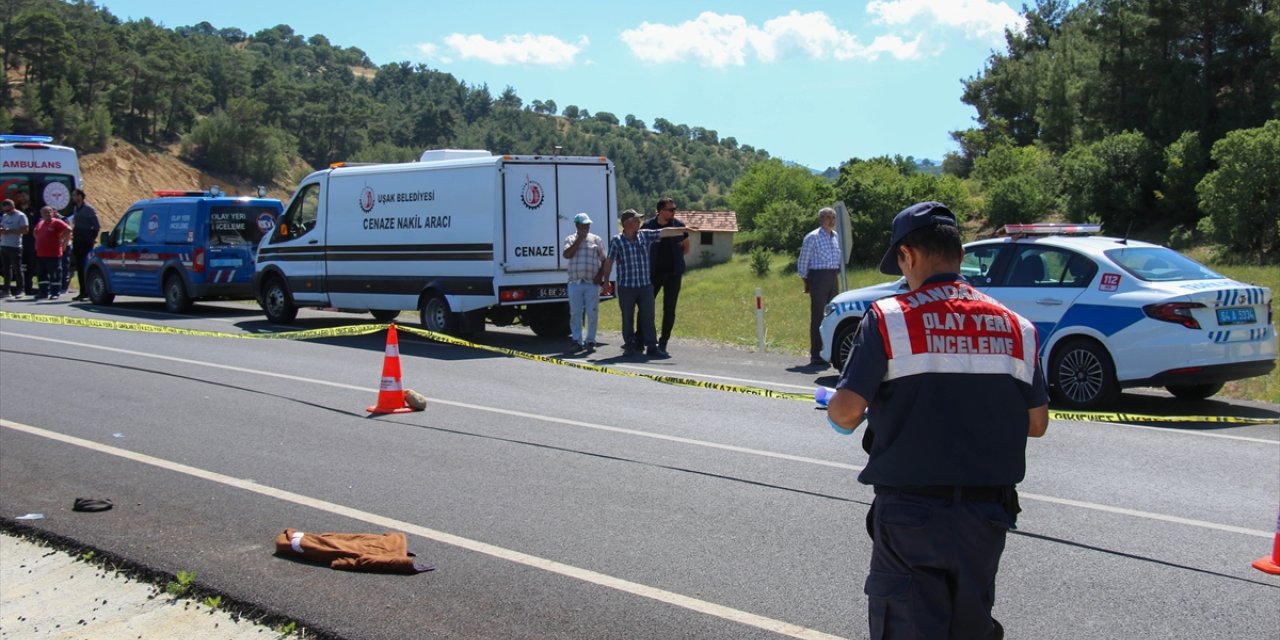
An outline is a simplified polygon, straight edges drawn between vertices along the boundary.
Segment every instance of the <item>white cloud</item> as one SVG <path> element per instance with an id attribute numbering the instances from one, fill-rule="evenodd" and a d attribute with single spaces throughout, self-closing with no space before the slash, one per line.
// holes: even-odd
<path id="1" fill-rule="evenodd" d="M 578 56 L 589 44 L 589 40 L 585 35 L 570 43 L 553 36 L 536 34 L 506 35 L 499 42 L 480 35 L 455 33 L 443 38 L 450 54 L 444 54 L 436 44 L 426 43 L 417 45 L 418 52 L 428 59 L 436 59 L 443 62 L 451 62 L 453 57 L 464 60 L 475 59 L 497 65 L 521 64 L 535 66 L 553 66 L 562 67 L 572 65 Z"/>
<path id="2" fill-rule="evenodd" d="M 867 13 L 874 16 L 877 23 L 893 27 L 932 25 L 961 29 L 967 37 L 997 44 L 1003 43 L 1004 30 L 1008 28 L 1019 33 L 1025 28 L 1025 20 L 1021 14 L 1004 2 L 993 2 L 989 0 L 873 0 L 867 4 Z"/>
<path id="3" fill-rule="evenodd" d="M 766 63 L 788 57 L 844 60 L 857 58 L 874 60 L 883 54 L 905 59 L 919 56 L 918 39 L 910 44 L 895 36 L 877 38 L 871 46 L 862 45 L 854 35 L 838 28 L 824 12 L 803 13 L 792 11 L 786 15 L 771 19 L 758 26 L 749 23 L 741 16 L 703 12 L 694 19 L 675 25 L 645 23 L 622 32 L 621 39 L 636 57 L 647 62 L 664 63 L 692 60 L 709 67 L 742 66 L 751 56 Z"/>

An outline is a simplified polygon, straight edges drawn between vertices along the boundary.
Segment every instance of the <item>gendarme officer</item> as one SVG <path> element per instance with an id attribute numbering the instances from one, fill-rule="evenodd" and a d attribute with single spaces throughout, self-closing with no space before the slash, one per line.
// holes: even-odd
<path id="1" fill-rule="evenodd" d="M 1037 357 L 1037 335 L 1033 324 L 967 284 L 959 275 L 963 252 L 955 215 L 941 202 L 923 202 L 907 208 L 895 216 L 891 244 L 879 267 L 884 274 L 905 274 L 910 291 L 874 303 L 862 321 L 855 347 L 828 408 L 828 422 L 841 434 L 851 434 L 867 412 L 871 419 L 862 442 L 870 458 L 858 481 L 875 487 L 875 497 L 866 522 L 874 543 L 866 585 L 871 638 L 1003 638 L 1003 628 L 992 616 L 995 577 L 1009 527 L 1013 528 L 1018 510 L 1014 485 L 1024 478 L 1026 438 L 1043 436 L 1048 425 L 1047 396 Z"/>

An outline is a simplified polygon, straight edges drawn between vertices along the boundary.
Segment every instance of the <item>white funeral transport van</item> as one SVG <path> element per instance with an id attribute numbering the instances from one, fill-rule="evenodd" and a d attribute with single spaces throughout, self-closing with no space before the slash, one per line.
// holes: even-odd
<path id="1" fill-rule="evenodd" d="M 604 157 L 538 156 L 499 156 L 476 150 L 427 150 L 418 162 L 364 165 L 338 165 L 311 174 L 300 183 L 278 225 L 259 245 L 253 291 L 270 322 L 292 323 L 300 307 L 322 307 L 371 312 L 379 321 L 391 321 L 403 310 L 418 310 L 425 329 L 446 333 L 467 333 L 483 329 L 485 320 L 501 326 L 521 321 L 541 336 L 568 335 L 567 262 L 561 255 L 562 240 L 575 231 L 573 216 L 586 211 L 595 222 L 591 232 L 608 239 L 617 220 L 615 174 L 612 163 Z"/>

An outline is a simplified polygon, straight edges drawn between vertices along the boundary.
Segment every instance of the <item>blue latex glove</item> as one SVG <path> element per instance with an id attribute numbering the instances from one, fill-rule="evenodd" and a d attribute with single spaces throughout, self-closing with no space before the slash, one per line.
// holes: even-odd
<path id="1" fill-rule="evenodd" d="M 828 423 L 834 431 L 841 435 L 851 435 L 854 433 L 854 429 L 845 428 L 839 425 L 832 420 L 828 414 L 826 418 Z"/>

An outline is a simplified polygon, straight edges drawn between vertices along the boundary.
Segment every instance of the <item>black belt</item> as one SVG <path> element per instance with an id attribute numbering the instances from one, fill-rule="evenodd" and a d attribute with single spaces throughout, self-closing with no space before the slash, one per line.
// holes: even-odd
<path id="1" fill-rule="evenodd" d="M 1009 488 L 1005 486 L 965 486 L 934 485 L 928 486 L 891 487 L 887 486 L 878 486 L 874 488 L 876 495 L 893 494 L 907 494 L 946 498 L 956 498 L 967 501 L 990 502 L 1002 502 Z"/>

